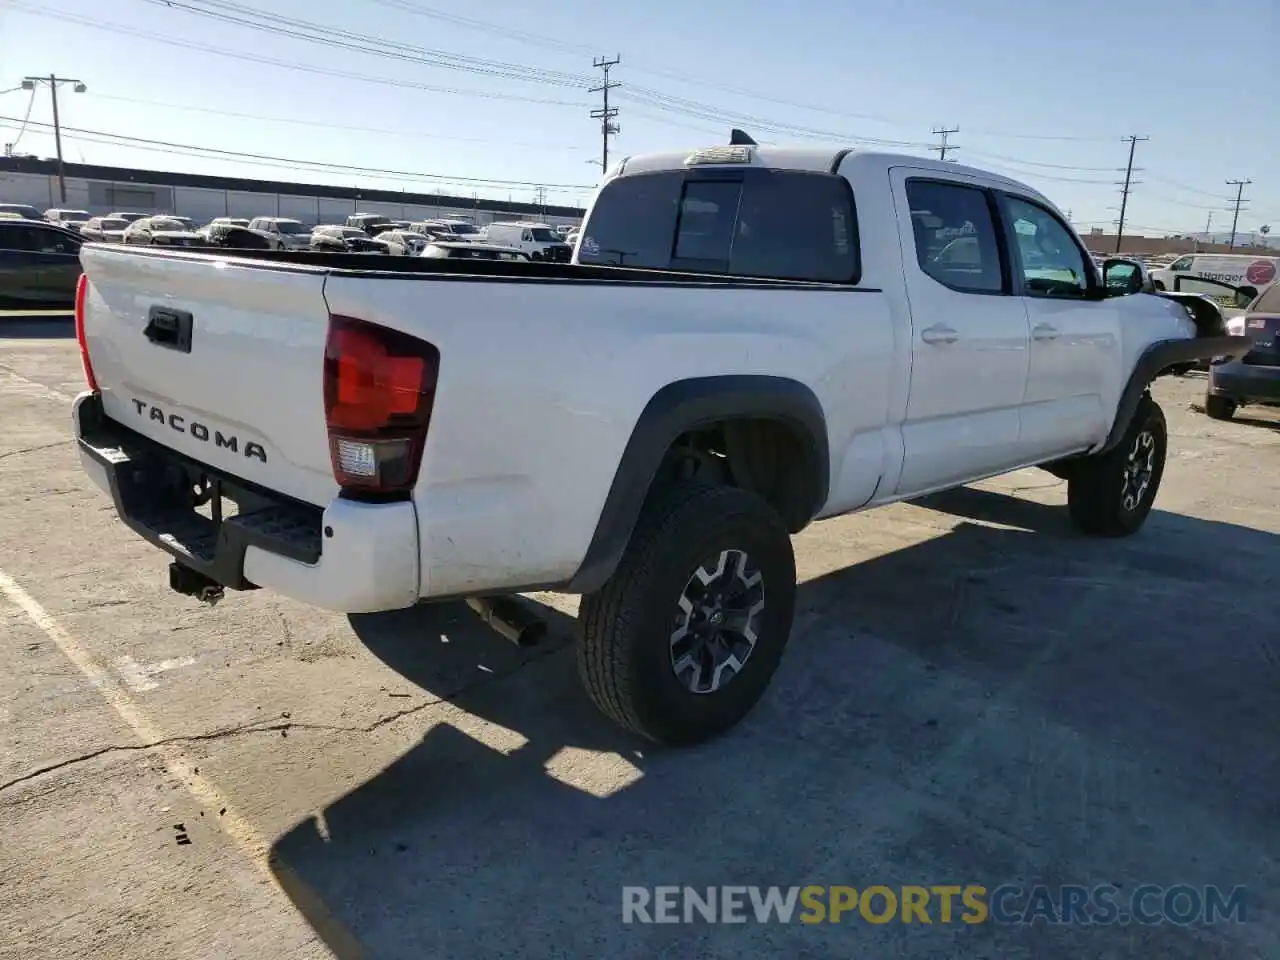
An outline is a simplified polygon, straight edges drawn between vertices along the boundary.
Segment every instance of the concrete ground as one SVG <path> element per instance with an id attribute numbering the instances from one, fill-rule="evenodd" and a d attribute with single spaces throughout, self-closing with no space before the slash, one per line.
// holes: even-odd
<path id="1" fill-rule="evenodd" d="M 77 352 L 64 324 L 0 331 L 0 948 L 0 957 L 117 960 L 511 957 L 883 958 L 1231 958 L 1280 956 L 1280 626 L 1280 423 L 1264 414 L 1219 424 L 1190 409 L 1203 380 L 1164 380 L 1156 391 L 1171 421 L 1172 452 L 1156 511 L 1140 536 L 1116 543 L 1080 539 L 1067 528 L 1062 483 L 1032 470 L 928 500 L 819 524 L 796 539 L 802 581 L 792 645 L 770 694 L 740 729 L 692 751 L 652 750 L 599 718 L 578 686 L 569 641 L 573 601 L 545 594 L 553 642 L 529 654 L 508 645 L 457 605 L 351 618 L 312 610 L 264 592 L 230 596 L 212 611 L 167 590 L 164 558 L 127 531 L 81 474 L 69 435 L 68 400 L 81 386 Z M 623 885 L 1031 885 L 1116 884 L 1121 899 L 1141 884 L 1247 887 L 1247 922 L 1198 925 L 943 924 L 869 924 L 854 914 L 838 925 L 623 925 Z"/>

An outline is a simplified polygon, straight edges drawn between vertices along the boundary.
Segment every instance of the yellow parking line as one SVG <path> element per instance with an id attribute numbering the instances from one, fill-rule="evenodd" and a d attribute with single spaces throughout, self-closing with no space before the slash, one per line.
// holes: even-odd
<path id="1" fill-rule="evenodd" d="M 25 614 L 81 673 L 143 744 L 153 744 L 168 773 L 182 784 L 193 798 L 204 807 L 259 871 L 302 912 L 333 952 L 343 960 L 357 960 L 365 955 L 358 941 L 333 918 L 321 899 L 297 874 L 271 855 L 271 842 L 248 821 L 235 811 L 230 801 L 204 776 L 196 772 L 196 767 L 176 744 L 158 742 L 165 739 L 163 732 L 152 722 L 105 665 L 68 632 L 12 577 L 0 570 L 0 593 Z"/>

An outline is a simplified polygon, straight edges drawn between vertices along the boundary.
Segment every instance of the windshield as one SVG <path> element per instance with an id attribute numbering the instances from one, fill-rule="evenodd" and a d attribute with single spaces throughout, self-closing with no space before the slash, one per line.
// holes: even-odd
<path id="1" fill-rule="evenodd" d="M 450 223 L 446 225 L 448 230 L 456 235 L 473 235 L 479 232 L 477 228 L 473 225 L 468 223 L 458 223 Z"/>
<path id="2" fill-rule="evenodd" d="M 562 242 L 562 238 L 553 230 L 549 228 L 541 227 L 543 228 L 533 228 L 532 231 L 533 240 L 537 242 Z"/>
<path id="3" fill-rule="evenodd" d="M 149 221 L 148 228 L 157 231 L 183 231 L 187 229 L 187 225 L 180 220 L 173 218 L 157 218 Z"/>
<path id="4" fill-rule="evenodd" d="M 287 220 L 283 220 L 276 223 L 278 230 L 281 234 L 294 235 L 306 234 L 311 232 L 305 225 L 297 221 Z"/>
<path id="5" fill-rule="evenodd" d="M 128 221 L 121 218 L 105 218 L 100 221 L 100 228 L 105 231 L 110 230 L 124 230 L 128 225 Z"/>

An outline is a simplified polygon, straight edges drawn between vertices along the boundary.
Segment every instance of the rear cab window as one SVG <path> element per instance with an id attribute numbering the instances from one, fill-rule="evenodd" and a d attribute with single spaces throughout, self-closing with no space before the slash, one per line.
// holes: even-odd
<path id="1" fill-rule="evenodd" d="M 616 178 L 603 189 L 579 240 L 579 263 L 674 270 L 757 278 L 853 284 L 860 278 L 860 264 L 854 200 L 847 181 L 836 175 L 755 168 L 747 170 L 655 173 Z"/>

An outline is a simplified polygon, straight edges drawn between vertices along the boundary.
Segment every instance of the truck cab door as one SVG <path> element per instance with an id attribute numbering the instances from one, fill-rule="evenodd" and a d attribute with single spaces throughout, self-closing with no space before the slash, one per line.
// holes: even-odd
<path id="1" fill-rule="evenodd" d="M 1019 439 L 1020 411 L 1027 379 L 1029 327 L 1025 304 L 1013 295 L 1007 266 L 1002 255 L 996 204 L 992 191 L 976 179 L 961 174 L 942 176 L 932 169 L 895 168 L 891 174 L 912 332 L 912 362 L 906 415 L 903 427 L 904 460 L 896 496 L 911 496 L 997 473 L 1020 464 Z"/>
<path id="2" fill-rule="evenodd" d="M 1012 267 L 1014 289 L 1026 306 L 1031 332 L 1027 387 L 1022 410 L 1020 444 L 1026 461 L 1047 459 L 1088 449 L 1106 436 L 1120 394 L 1121 313 L 1116 300 L 1100 297 L 1100 278 L 1090 256 L 1061 217 L 1039 200 L 1002 191 L 998 196 Z"/>

